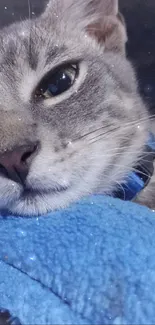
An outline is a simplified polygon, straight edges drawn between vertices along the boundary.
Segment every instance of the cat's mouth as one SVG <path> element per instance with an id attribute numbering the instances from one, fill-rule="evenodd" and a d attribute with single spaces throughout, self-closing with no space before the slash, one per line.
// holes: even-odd
<path id="1" fill-rule="evenodd" d="M 37 196 L 51 195 L 53 194 L 54 195 L 59 195 L 57 194 L 65 192 L 69 189 L 68 188 L 67 186 L 62 186 L 58 188 L 45 189 L 47 188 L 43 189 L 26 188 L 23 189 L 22 194 L 21 193 L 22 198 L 33 198 Z"/>

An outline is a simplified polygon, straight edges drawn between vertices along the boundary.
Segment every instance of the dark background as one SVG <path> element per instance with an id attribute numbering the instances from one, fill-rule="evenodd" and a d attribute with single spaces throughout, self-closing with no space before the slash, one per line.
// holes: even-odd
<path id="1" fill-rule="evenodd" d="M 133 63 L 137 73 L 139 84 L 140 90 L 145 100 L 149 103 L 150 111 L 155 114 L 155 0 L 120 0 L 120 11 L 124 14 L 127 24 L 128 34 L 129 40 L 127 46 L 127 54 L 130 59 Z M 29 11 L 32 17 L 33 17 L 41 12 L 45 6 L 46 0 L 0 0 L 0 27 L 9 24 L 14 21 L 29 17 Z M 29 9 L 29 1 L 31 5 Z"/>

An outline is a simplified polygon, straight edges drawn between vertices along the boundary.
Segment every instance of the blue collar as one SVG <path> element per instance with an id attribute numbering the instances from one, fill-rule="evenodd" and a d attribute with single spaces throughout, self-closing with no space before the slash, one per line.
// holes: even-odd
<path id="1" fill-rule="evenodd" d="M 122 184 L 120 189 L 116 192 L 114 193 L 114 197 L 116 197 L 126 201 L 130 201 L 134 199 L 148 184 L 153 174 L 154 170 L 153 163 L 154 163 L 155 155 L 155 136 L 152 134 L 150 134 L 149 140 L 146 146 L 145 147 L 145 160 L 142 159 L 139 164 L 135 167 L 136 171 L 131 172 L 131 173 L 128 177 L 126 184 Z"/>

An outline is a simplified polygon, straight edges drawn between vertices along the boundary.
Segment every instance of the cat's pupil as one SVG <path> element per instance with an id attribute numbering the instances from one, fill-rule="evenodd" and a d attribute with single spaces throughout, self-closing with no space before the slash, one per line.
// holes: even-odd
<path id="1" fill-rule="evenodd" d="M 66 91 L 72 86 L 76 79 L 78 70 L 78 66 L 70 64 L 62 67 L 53 73 L 54 72 L 49 72 L 47 76 L 43 78 L 36 90 L 35 93 L 35 97 L 38 98 L 46 99 L 57 96 L 61 94 Z"/>
<path id="2" fill-rule="evenodd" d="M 71 77 L 65 73 L 59 72 L 51 79 L 53 79 L 51 83 L 49 84 L 48 85 L 48 92 L 49 92 L 53 95 L 51 96 L 56 96 L 60 94 L 69 89 L 72 83 Z"/>

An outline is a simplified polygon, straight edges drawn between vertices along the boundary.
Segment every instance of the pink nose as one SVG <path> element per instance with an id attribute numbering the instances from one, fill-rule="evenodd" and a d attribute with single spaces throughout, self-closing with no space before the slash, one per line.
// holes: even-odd
<path id="1" fill-rule="evenodd" d="M 6 151 L 0 154 L 0 175 L 5 176 L 5 177 L 23 185 L 25 184 L 25 181 L 28 174 L 31 163 L 33 159 L 36 155 L 38 147 L 38 142 L 32 144 L 16 147 L 12 150 L 10 151 Z"/>

